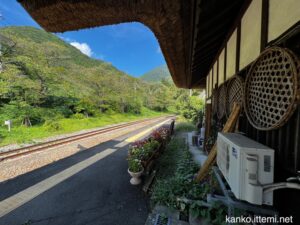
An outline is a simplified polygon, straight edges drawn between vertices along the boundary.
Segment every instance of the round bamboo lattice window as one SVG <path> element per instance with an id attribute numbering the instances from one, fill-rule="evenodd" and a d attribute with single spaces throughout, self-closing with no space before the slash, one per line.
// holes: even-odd
<path id="1" fill-rule="evenodd" d="M 217 114 L 218 97 L 218 91 L 216 88 L 214 91 L 213 89 L 212 96 L 212 109 L 213 115 Z"/>
<path id="2" fill-rule="evenodd" d="M 296 55 L 291 51 L 287 49 L 277 47 L 273 47 L 264 51 L 253 64 L 251 67 L 245 82 L 245 89 L 244 108 L 249 121 L 254 127 L 260 130 L 270 130 L 278 128 L 285 124 L 285 123 L 293 113 L 296 107 L 297 101 L 297 94 L 299 82 L 299 62 Z"/>
<path id="3" fill-rule="evenodd" d="M 227 96 L 226 90 L 226 86 L 223 82 L 223 85 L 222 83 L 218 89 L 217 107 L 217 115 L 218 119 L 222 119 L 226 114 L 226 94 Z"/>
<path id="4" fill-rule="evenodd" d="M 227 115 L 230 115 L 231 112 L 233 107 L 234 102 L 235 102 L 242 106 L 243 105 L 244 87 L 244 81 L 242 77 L 237 75 L 233 77 L 228 81 L 227 90 L 227 96 L 226 111 Z"/>

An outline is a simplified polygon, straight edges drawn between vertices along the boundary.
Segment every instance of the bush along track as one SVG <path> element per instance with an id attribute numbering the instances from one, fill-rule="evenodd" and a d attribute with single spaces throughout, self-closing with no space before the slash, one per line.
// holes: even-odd
<path id="1" fill-rule="evenodd" d="M 216 181 L 211 178 L 211 177 L 200 185 L 194 182 L 194 177 L 198 170 L 198 166 L 194 163 L 190 154 L 184 138 L 175 136 L 166 147 L 165 151 L 161 158 L 159 159 L 157 164 L 160 168 L 156 178 L 156 181 L 152 188 L 151 207 L 157 204 L 166 206 L 173 209 L 179 210 L 184 217 L 188 217 L 189 213 L 194 217 L 206 219 L 213 224 L 225 224 L 225 217 L 226 209 L 224 206 L 214 205 L 210 207 L 202 205 L 206 200 L 207 194 L 211 192 L 216 186 Z"/>

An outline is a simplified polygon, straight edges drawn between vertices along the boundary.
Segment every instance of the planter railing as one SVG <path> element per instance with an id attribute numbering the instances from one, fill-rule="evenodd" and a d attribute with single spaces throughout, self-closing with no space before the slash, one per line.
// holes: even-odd
<path id="1" fill-rule="evenodd" d="M 144 169 L 144 173 L 142 173 L 146 176 L 150 174 L 155 163 L 155 161 L 163 152 L 168 142 L 170 141 L 174 123 L 172 123 L 168 130 L 164 130 L 167 128 L 162 128 L 159 130 L 154 131 L 148 138 L 135 143 L 130 147 L 131 149 L 128 154 L 128 160 L 134 160 L 135 156 L 137 160 L 140 160 L 140 164 Z M 153 148 L 156 148 L 154 149 L 150 150 L 152 144 L 154 144 Z M 149 150 L 151 151 L 150 155 L 147 154 L 149 154 Z M 156 141 L 156 144 L 152 143 Z M 158 142 L 160 144 L 157 146 Z M 147 144 L 151 144 L 147 146 L 146 147 Z M 145 156 L 142 155 L 145 153 Z M 157 147 L 154 146 L 156 145 Z M 145 148 L 143 147 L 146 146 Z"/>
<path id="2" fill-rule="evenodd" d="M 142 162 L 141 162 L 143 167 L 146 168 L 152 160 L 157 159 L 159 156 L 163 148 L 163 144 L 160 144 L 160 145 L 157 149 L 153 151 L 152 155 L 146 160 L 142 160 Z"/>

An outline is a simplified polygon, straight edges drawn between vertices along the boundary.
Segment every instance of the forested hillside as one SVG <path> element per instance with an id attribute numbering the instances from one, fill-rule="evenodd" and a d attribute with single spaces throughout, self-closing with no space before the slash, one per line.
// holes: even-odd
<path id="1" fill-rule="evenodd" d="M 150 82 L 159 82 L 163 80 L 164 79 L 171 80 L 171 76 L 169 71 L 167 65 L 163 65 L 158 67 L 157 67 L 146 73 L 140 77 L 143 80 Z"/>
<path id="2" fill-rule="evenodd" d="M 103 61 L 92 59 L 82 53 L 77 49 L 59 38 L 55 35 L 32 27 L 6 27 L 0 29 L 0 40 L 2 46 L 0 84 L 0 122 L 2 126 L 0 130 L 0 138 L 6 138 L 13 134 L 7 133 L 3 124 L 5 120 L 12 119 L 14 127 L 42 127 L 43 131 L 38 130 L 39 135 L 47 129 L 55 131 L 62 130 L 66 132 L 84 127 L 98 126 L 96 122 L 86 121 L 84 125 L 69 129 L 65 120 L 69 118 L 74 124 L 74 119 L 99 118 L 109 114 L 136 115 L 157 111 L 162 112 L 181 110 L 182 105 L 179 101 L 187 102 L 188 92 L 175 87 L 171 80 L 165 80 L 159 83 L 150 83 L 132 77 L 117 69 L 110 64 Z M 21 133 L 22 139 L 25 134 Z"/>
<path id="3" fill-rule="evenodd" d="M 110 64 L 99 60 L 92 59 L 85 55 L 75 48 L 52 34 L 30 27 L 12 27 L 0 29 L 0 34 L 6 37 L 3 42 L 3 51 L 4 71 L 1 76 L 1 86 L 0 93 L 1 103 L 5 105 L 1 110 L 6 112 L 1 115 L 6 115 L 16 107 L 20 110 L 15 113 L 27 115 L 33 123 L 38 122 L 42 118 L 37 114 L 59 114 L 62 116 L 69 116 L 75 113 L 83 113 L 87 115 L 92 115 L 98 112 L 102 113 L 108 110 L 119 112 L 128 112 L 139 113 L 143 105 L 155 110 L 166 110 L 164 103 L 156 99 L 159 87 L 155 87 L 147 84 L 137 79 L 133 78 L 118 70 Z M 28 111 L 39 106 L 39 111 L 28 113 Z M 9 117 L 15 117 L 18 115 L 9 115 Z M 156 90 L 154 93 L 152 89 Z"/>

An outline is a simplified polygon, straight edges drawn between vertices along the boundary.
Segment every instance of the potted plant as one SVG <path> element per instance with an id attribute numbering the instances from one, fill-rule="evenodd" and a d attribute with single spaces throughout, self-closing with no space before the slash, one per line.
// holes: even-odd
<path id="1" fill-rule="evenodd" d="M 130 179 L 130 183 L 133 185 L 137 185 L 141 183 L 141 181 L 140 177 L 142 174 L 144 170 L 143 166 L 142 165 L 140 160 L 135 158 L 129 158 L 128 161 L 128 172 L 132 178 Z"/>

